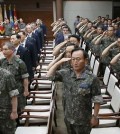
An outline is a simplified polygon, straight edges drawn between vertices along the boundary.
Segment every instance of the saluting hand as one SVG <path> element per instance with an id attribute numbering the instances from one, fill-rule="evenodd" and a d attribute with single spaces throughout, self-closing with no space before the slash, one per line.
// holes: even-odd
<path id="1" fill-rule="evenodd" d="M 63 58 L 59 61 L 63 63 L 71 60 L 71 58 Z"/>

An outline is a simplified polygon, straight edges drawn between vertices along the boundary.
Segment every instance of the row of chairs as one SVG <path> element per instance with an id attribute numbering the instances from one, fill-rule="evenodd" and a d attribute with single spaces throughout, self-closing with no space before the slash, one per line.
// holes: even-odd
<path id="1" fill-rule="evenodd" d="M 41 60 L 35 71 L 35 76 L 30 86 L 31 90 L 30 95 L 27 100 L 27 104 L 21 116 L 20 117 L 20 124 L 23 125 L 18 127 L 15 134 L 32 134 L 34 130 L 34 134 L 52 134 L 53 132 L 53 120 L 55 124 L 56 127 L 57 125 L 56 120 L 56 116 L 55 112 L 57 108 L 56 102 L 55 97 L 56 99 L 56 84 L 51 81 L 50 81 L 45 77 L 46 73 L 46 69 L 48 65 L 54 58 L 52 54 L 53 45 L 45 47 L 44 47 L 42 52 L 41 55 Z M 97 128 L 93 128 L 91 132 L 91 134 L 102 134 L 107 133 L 111 134 L 115 133 L 116 134 L 120 133 L 119 123 L 120 117 L 120 90 L 118 81 L 119 81 L 116 77 L 111 71 L 109 67 L 107 66 L 103 77 L 99 77 L 101 84 L 101 91 L 104 101 L 101 105 L 98 118 L 99 118 L 100 124 Z M 90 60 L 90 66 L 94 75 L 98 76 L 99 75 L 100 63 L 98 58 L 97 60 L 95 56 L 89 49 L 88 53 Z M 83 49 L 85 49 L 86 48 L 85 43 Z"/>
<path id="2" fill-rule="evenodd" d="M 27 104 L 23 110 L 19 118 L 20 126 L 17 127 L 15 134 L 50 134 L 54 133 L 53 128 L 53 121 L 56 127 L 57 125 L 56 120 L 56 116 L 55 112 L 57 108 L 56 102 L 55 97 L 56 99 L 56 84 L 45 77 L 46 75 L 46 68 L 48 64 L 52 61 L 54 57 L 52 55 L 53 46 L 52 42 L 48 42 L 49 46 L 44 46 L 43 51 L 42 50 L 39 64 L 36 68 L 35 71 L 34 78 L 31 83 L 30 88 L 30 94 L 27 98 Z"/>
<path id="3" fill-rule="evenodd" d="M 103 98 L 103 102 L 100 107 L 99 115 L 98 116 L 99 120 L 99 124 L 98 128 L 93 128 L 91 132 L 91 134 L 104 134 L 108 133 L 111 134 L 115 133 L 116 134 L 120 133 L 120 89 L 119 80 L 111 70 L 109 66 L 106 66 L 106 68 L 103 77 L 100 77 L 100 62 L 98 58 L 89 50 L 88 53 L 90 61 L 90 67 L 93 74 L 97 76 L 100 80 L 101 88 L 101 93 Z M 84 47 L 85 49 L 85 46 Z"/>

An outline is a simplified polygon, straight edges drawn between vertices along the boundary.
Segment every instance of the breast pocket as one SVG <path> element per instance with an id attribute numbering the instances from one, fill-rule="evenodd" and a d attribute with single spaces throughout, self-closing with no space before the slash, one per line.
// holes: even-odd
<path id="1" fill-rule="evenodd" d="M 79 84 L 78 93 L 83 96 L 90 95 L 90 86 L 87 84 L 81 84 L 80 86 Z"/>

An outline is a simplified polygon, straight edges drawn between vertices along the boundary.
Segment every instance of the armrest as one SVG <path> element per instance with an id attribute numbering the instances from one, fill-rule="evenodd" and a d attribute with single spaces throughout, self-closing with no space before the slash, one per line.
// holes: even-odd
<path id="1" fill-rule="evenodd" d="M 107 100 L 111 100 L 113 98 L 110 96 L 106 97 L 104 97 L 102 98 L 106 101 Z"/>
<path id="2" fill-rule="evenodd" d="M 51 83 L 47 83 L 41 82 L 34 82 L 30 83 L 33 85 L 36 84 L 40 84 L 51 85 Z"/>
<path id="3" fill-rule="evenodd" d="M 51 110 L 49 109 L 23 109 L 22 112 L 28 112 L 26 113 L 33 112 L 47 112 Z"/>
<path id="4" fill-rule="evenodd" d="M 39 91 L 40 92 L 33 91 L 28 94 L 45 94 L 52 93 L 52 91 L 47 91 L 43 92 Z"/>
<path id="5" fill-rule="evenodd" d="M 34 99 L 38 98 L 39 99 L 51 99 L 51 97 L 43 96 L 28 96 L 27 99 L 33 98 Z"/>
<path id="6" fill-rule="evenodd" d="M 52 46 L 51 48 L 49 47 L 50 48 L 43 47 L 42 50 L 53 50 Z"/>
<path id="7" fill-rule="evenodd" d="M 44 52 L 46 51 L 43 52 L 42 50 L 41 54 L 52 54 L 52 52 Z"/>
<path id="8" fill-rule="evenodd" d="M 37 80 L 48 80 L 48 77 L 42 77 L 38 78 L 33 78 L 32 81 Z"/>
<path id="9" fill-rule="evenodd" d="M 38 73 L 47 73 L 47 70 L 44 70 L 40 68 L 37 68 L 33 71 L 36 71 L 36 74 L 38 70 Z"/>
<path id="10" fill-rule="evenodd" d="M 31 115 L 20 115 L 20 118 L 27 118 L 25 119 L 30 118 L 38 118 L 45 119 L 49 117 L 47 116 L 43 116 Z"/>
<path id="11" fill-rule="evenodd" d="M 100 116 L 99 115 L 98 119 L 105 119 L 110 120 L 114 119 L 112 120 L 119 119 L 120 119 L 120 116 L 102 116 L 104 117 Z"/>
<path id="12" fill-rule="evenodd" d="M 108 113 L 98 114 L 98 117 L 107 116 L 115 116 L 120 115 L 120 112 L 116 112 L 112 113 Z"/>

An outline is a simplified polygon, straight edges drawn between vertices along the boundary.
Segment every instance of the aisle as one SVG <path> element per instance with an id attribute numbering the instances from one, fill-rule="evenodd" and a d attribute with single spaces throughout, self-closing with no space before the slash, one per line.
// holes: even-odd
<path id="1" fill-rule="evenodd" d="M 58 108 L 56 112 L 57 116 L 57 121 L 58 127 L 54 128 L 54 134 L 67 134 L 66 125 L 65 127 L 64 120 L 63 110 L 62 101 L 62 95 L 61 84 L 59 81 L 57 84 L 58 87 L 57 92 L 57 104 Z"/>

